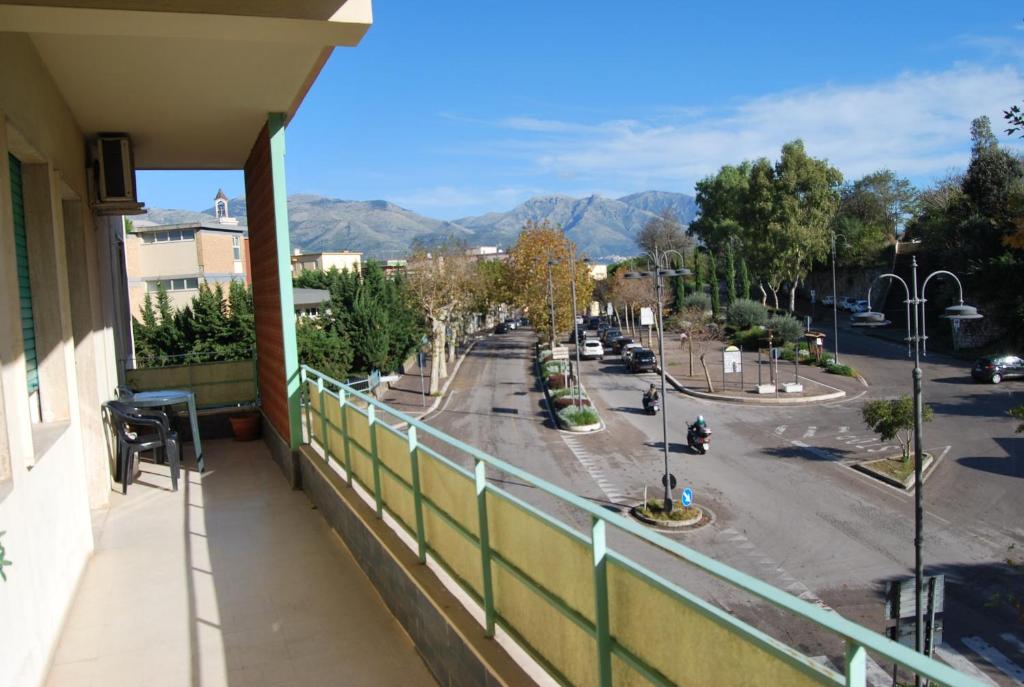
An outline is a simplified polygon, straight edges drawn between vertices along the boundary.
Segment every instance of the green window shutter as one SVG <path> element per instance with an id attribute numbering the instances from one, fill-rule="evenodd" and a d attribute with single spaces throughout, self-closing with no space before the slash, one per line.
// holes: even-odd
<path id="1" fill-rule="evenodd" d="M 18 280 L 22 332 L 26 361 L 28 390 L 30 394 L 39 388 L 38 367 L 29 273 L 29 267 L 20 160 L 9 154 L 15 242 L 16 265 Z"/>

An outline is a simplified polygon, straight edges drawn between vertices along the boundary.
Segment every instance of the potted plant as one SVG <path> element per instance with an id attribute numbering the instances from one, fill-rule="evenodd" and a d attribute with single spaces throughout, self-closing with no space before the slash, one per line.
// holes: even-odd
<path id="1" fill-rule="evenodd" d="M 229 418 L 235 441 L 251 441 L 259 438 L 261 434 L 261 418 L 259 412 L 253 411 L 231 416 Z"/>

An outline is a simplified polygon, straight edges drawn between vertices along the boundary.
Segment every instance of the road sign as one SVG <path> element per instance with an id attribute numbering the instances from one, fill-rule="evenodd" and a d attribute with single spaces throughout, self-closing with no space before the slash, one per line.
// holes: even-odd
<path id="1" fill-rule="evenodd" d="M 812 288 L 810 291 L 810 301 L 812 305 L 814 305 L 816 301 L 816 291 Z"/>
<path id="2" fill-rule="evenodd" d="M 606 305 L 606 315 L 610 318 L 613 314 L 613 307 L 612 305 L 609 301 Z"/>
<path id="3" fill-rule="evenodd" d="M 673 474 L 668 474 L 668 484 L 669 488 L 674 489 L 677 484 L 677 480 Z M 661 480 L 664 487 L 666 484 L 666 477 L 667 476 L 663 475 Z"/>
<path id="4" fill-rule="evenodd" d="M 558 360 L 569 360 L 569 351 L 568 347 L 564 346 L 555 346 L 552 350 L 552 359 L 557 361 Z"/>
<path id="5" fill-rule="evenodd" d="M 681 502 L 684 507 L 688 507 L 692 504 L 693 500 L 693 494 L 691 489 L 688 487 L 682 490 L 681 497 Z"/>
<path id="6" fill-rule="evenodd" d="M 640 313 L 640 324 L 643 326 L 652 326 L 654 323 L 654 318 L 653 309 L 648 307 L 642 307 Z"/>

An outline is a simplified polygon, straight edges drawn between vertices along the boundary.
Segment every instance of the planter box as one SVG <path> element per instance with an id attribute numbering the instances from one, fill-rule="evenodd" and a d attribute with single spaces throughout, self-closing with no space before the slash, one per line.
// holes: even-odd
<path id="1" fill-rule="evenodd" d="M 775 385 L 771 384 L 762 384 L 757 386 L 757 394 L 774 394 L 776 390 Z"/>
<path id="2" fill-rule="evenodd" d="M 783 391 L 786 393 L 803 393 L 803 385 L 796 383 L 784 383 L 783 386 Z"/>

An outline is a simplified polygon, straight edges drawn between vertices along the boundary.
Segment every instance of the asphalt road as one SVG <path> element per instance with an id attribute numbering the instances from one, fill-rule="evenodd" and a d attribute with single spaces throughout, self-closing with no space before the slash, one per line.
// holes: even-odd
<path id="1" fill-rule="evenodd" d="M 823 405 L 780 407 L 744 406 L 700 400 L 670 390 L 663 402 L 668 416 L 669 469 L 714 516 L 714 523 L 675 538 L 729 565 L 879 631 L 883 630 L 883 591 L 886 580 L 913 575 L 913 496 L 886 486 L 850 468 L 849 462 L 889 452 L 860 421 L 862 400 L 910 393 L 912 366 L 903 347 L 852 331 L 840 331 L 841 359 L 861 370 L 871 383 L 862 395 Z M 1004 604 L 988 605 L 995 595 L 1014 590 L 1022 596 L 1021 574 L 1005 564 L 1006 558 L 1024 558 L 1024 443 L 1004 411 L 1024 401 L 1023 384 L 974 385 L 967 374 L 969 363 L 931 355 L 923 365 L 925 398 L 937 414 L 925 430 L 925 447 L 941 458 L 925 485 L 925 574 L 947 574 L 946 644 L 999 684 L 1015 684 L 989 661 L 980 660 L 963 641 L 979 637 L 1018 665 L 1024 665 L 1024 650 L 1002 635 L 1024 636 L 1020 622 Z M 663 463 L 661 418 L 639 413 L 641 391 L 658 378 L 654 374 L 629 375 L 615 357 L 583 363 L 583 381 L 609 428 L 583 437 L 553 430 L 532 367 L 533 331 L 521 330 L 481 341 L 469 355 L 441 408 L 428 421 L 453 435 L 553 483 L 616 509 L 660 493 Z M 810 655 L 825 655 L 838 665 L 843 648 L 814 631 L 687 569 L 659 552 L 620 536 L 611 545 Z M 685 447 L 685 421 L 703 413 L 714 430 L 710 454 L 692 455 Z M 534 489 L 506 482 L 507 489 L 582 529 L 586 520 Z"/>

